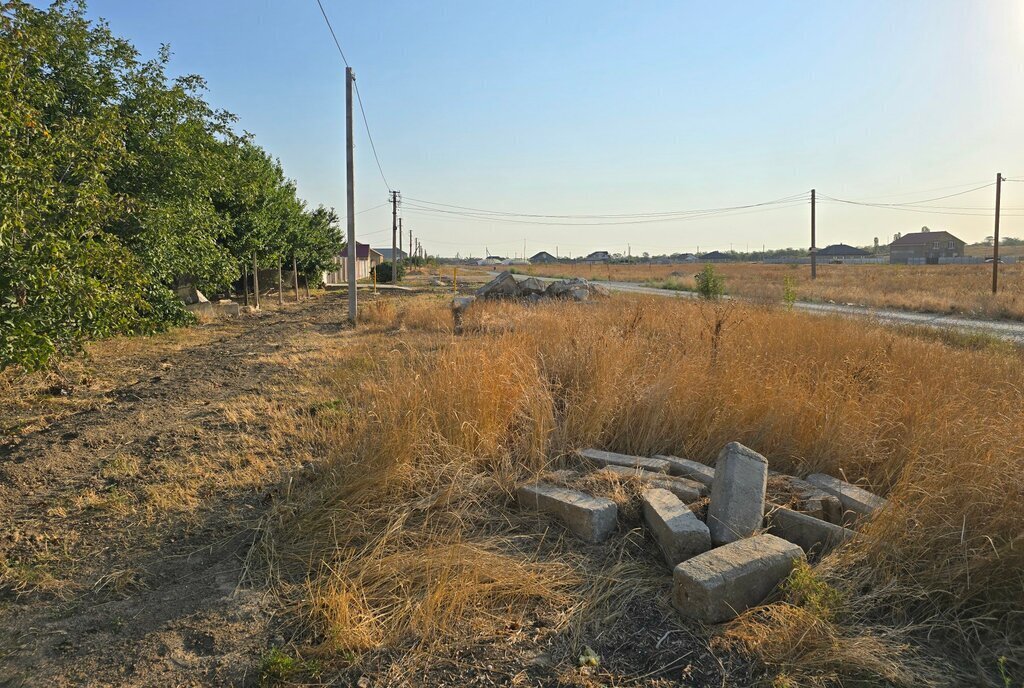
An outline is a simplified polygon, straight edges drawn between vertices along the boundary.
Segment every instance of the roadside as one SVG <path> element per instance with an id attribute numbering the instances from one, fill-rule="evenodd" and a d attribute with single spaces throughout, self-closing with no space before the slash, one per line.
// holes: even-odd
<path id="1" fill-rule="evenodd" d="M 916 326 L 955 331 L 964 333 L 989 335 L 1018 344 L 1024 344 L 1024 323 L 1000 320 L 986 320 L 949 315 L 945 315 L 841 304 L 831 304 L 797 301 L 793 305 L 793 309 L 820 315 L 839 315 L 847 317 L 871 319 L 889 325 Z M 672 298 L 697 298 L 696 292 L 652 287 L 626 282 L 600 280 L 596 283 L 615 291 Z M 544 282 L 558 281 L 557 278 L 528 275 Z M 490 272 L 490 276 L 497 276 L 499 272 Z"/>

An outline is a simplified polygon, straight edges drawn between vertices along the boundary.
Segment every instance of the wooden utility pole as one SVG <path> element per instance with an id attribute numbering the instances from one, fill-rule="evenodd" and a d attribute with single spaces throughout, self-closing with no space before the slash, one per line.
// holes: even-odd
<path id="1" fill-rule="evenodd" d="M 999 242 L 1000 208 L 1001 196 L 1001 184 L 1003 180 L 1001 173 L 997 173 L 996 178 L 996 187 L 993 244 L 993 261 L 992 292 L 994 296 L 997 292 L 998 284 Z"/>
<path id="2" fill-rule="evenodd" d="M 278 273 L 277 280 L 278 300 L 279 306 L 283 306 L 283 283 L 282 264 L 282 260 L 280 256 L 278 259 Z"/>
<path id="3" fill-rule="evenodd" d="M 346 66 L 346 160 L 347 182 L 347 258 L 346 262 L 348 289 L 348 320 L 354 326 L 357 320 L 356 265 L 358 251 L 355 237 L 354 182 L 354 151 L 353 128 L 353 86 L 355 78 L 353 70 Z"/>
<path id="4" fill-rule="evenodd" d="M 397 238 L 398 226 L 397 209 L 400 195 L 400 191 L 391 191 L 391 201 L 393 208 L 392 242 L 391 279 L 392 284 L 396 284 L 398 271 L 397 266 L 397 254 L 398 242 Z"/>
<path id="5" fill-rule="evenodd" d="M 254 306 L 256 309 L 260 309 L 259 292 L 257 253 L 254 250 L 253 255 L 253 284 Z"/>
<path id="6" fill-rule="evenodd" d="M 299 284 L 297 266 L 297 259 L 293 254 L 293 281 L 295 300 L 298 303 L 300 299 L 299 294 Z"/>
<path id="7" fill-rule="evenodd" d="M 815 216 L 816 194 L 816 190 L 812 188 L 811 193 L 811 245 L 810 249 L 811 259 L 811 278 L 812 280 L 816 279 L 816 220 Z"/>

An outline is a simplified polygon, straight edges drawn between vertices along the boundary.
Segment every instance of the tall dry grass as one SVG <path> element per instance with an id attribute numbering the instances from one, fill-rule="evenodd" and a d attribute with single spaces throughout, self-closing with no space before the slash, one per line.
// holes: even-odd
<path id="1" fill-rule="evenodd" d="M 1024 367 L 1017 352 L 961 349 L 862 323 L 744 307 L 732 311 L 714 357 L 706 303 L 616 299 L 600 304 L 476 304 L 467 315 L 467 335 L 453 338 L 444 301 L 426 297 L 395 306 L 375 305 L 364 313 L 375 342 L 356 358 L 372 361 L 355 374 L 343 367 L 323 382 L 327 402 L 305 438 L 322 463 L 293 484 L 269 521 L 260 550 L 300 603 L 310 630 L 329 650 L 433 651 L 484 638 L 508 638 L 509 626 L 544 617 L 567 649 L 613 621 L 637 598 L 655 599 L 667 615 L 668 577 L 626 531 L 635 525 L 635 495 L 609 485 L 607 493 L 624 506 L 620 536 L 606 548 L 584 548 L 513 505 L 510 495 L 517 481 L 564 466 L 571 450 L 589 445 L 636 454 L 672 453 L 711 462 L 725 442 L 739 440 L 768 456 L 772 468 L 801 475 L 820 470 L 862 483 L 890 498 L 891 508 L 865 529 L 866 537 L 822 562 L 814 574 L 844 602 L 823 616 L 791 599 L 743 617 L 732 633 L 779 673 L 808 686 L 863 679 L 913 686 L 996 683 L 999 657 L 1016 677 L 1024 676 L 1024 513 L 1019 507 L 1024 494 Z"/>
<path id="2" fill-rule="evenodd" d="M 715 264 L 715 269 L 725 276 L 727 293 L 759 301 L 778 303 L 782 301 L 785 279 L 792 279 L 798 299 L 942 313 L 956 313 L 978 317 L 1024 319 L 1024 265 L 1004 265 L 1000 267 L 1000 293 L 994 297 L 991 293 L 991 265 L 906 266 L 900 265 L 818 265 L 818 279 L 811 281 L 809 266 L 744 263 Z M 578 276 L 591 279 L 647 283 L 653 286 L 690 290 L 695 289 L 694 276 L 702 266 L 698 263 L 664 265 L 635 263 L 608 265 L 539 265 L 516 267 L 517 271 L 549 276 Z"/>

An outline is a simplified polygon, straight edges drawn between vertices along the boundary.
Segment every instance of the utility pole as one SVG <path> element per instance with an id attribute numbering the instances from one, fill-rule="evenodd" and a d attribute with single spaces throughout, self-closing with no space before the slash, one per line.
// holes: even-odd
<path id="1" fill-rule="evenodd" d="M 810 249 L 811 259 L 811 278 L 812 280 L 816 279 L 816 225 L 815 214 L 816 190 L 812 188 L 811 193 L 811 245 Z"/>
<path id="2" fill-rule="evenodd" d="M 354 181 L 353 101 L 353 86 L 355 78 L 353 70 L 346 66 L 346 160 L 347 182 L 347 258 L 346 262 L 348 287 L 348 320 L 354 326 L 357 320 L 356 265 L 358 251 L 355 238 Z"/>
<path id="3" fill-rule="evenodd" d="M 299 284 L 297 266 L 297 258 L 293 253 L 293 281 L 295 300 L 297 303 L 300 300 L 299 295 Z"/>
<path id="4" fill-rule="evenodd" d="M 391 201 L 393 208 L 392 246 L 392 263 L 391 280 L 392 284 L 396 284 L 398 271 L 397 266 L 397 247 L 398 249 L 397 236 L 398 226 L 397 209 L 400 195 L 400 191 L 391 191 Z"/>
<path id="5" fill-rule="evenodd" d="M 401 252 L 403 245 L 403 235 L 402 218 L 399 218 L 398 246 L 398 247 Z"/>
<path id="6" fill-rule="evenodd" d="M 414 257 L 413 252 L 413 244 L 414 246 L 413 237 L 413 233 L 410 229 L 409 236 L 409 258 L 411 259 Z"/>
<path id="7" fill-rule="evenodd" d="M 1003 180 L 1001 173 L 997 173 L 996 178 L 996 191 L 995 202 L 994 225 L 993 248 L 993 263 L 992 292 L 994 296 L 997 293 L 998 283 L 999 241 L 1000 208 L 1001 196 L 1001 184 Z"/>

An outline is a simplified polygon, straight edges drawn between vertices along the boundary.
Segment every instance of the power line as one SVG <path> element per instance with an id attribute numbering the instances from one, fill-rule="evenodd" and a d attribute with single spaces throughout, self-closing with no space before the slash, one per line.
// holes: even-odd
<path id="1" fill-rule="evenodd" d="M 354 83 L 356 96 L 364 125 L 377 166 L 381 176 L 389 192 L 392 190 L 390 185 L 385 175 L 374 143 L 357 83 Z M 336 34 L 326 12 L 321 0 L 316 0 L 320 10 L 340 55 L 346 67 L 350 67 Z"/>
<path id="2" fill-rule="evenodd" d="M 321 1 L 322 0 L 317 0 L 318 5 L 329 30 L 339 53 L 346 67 L 350 67 L 342 49 L 339 41 L 335 33 L 328 17 Z"/>

